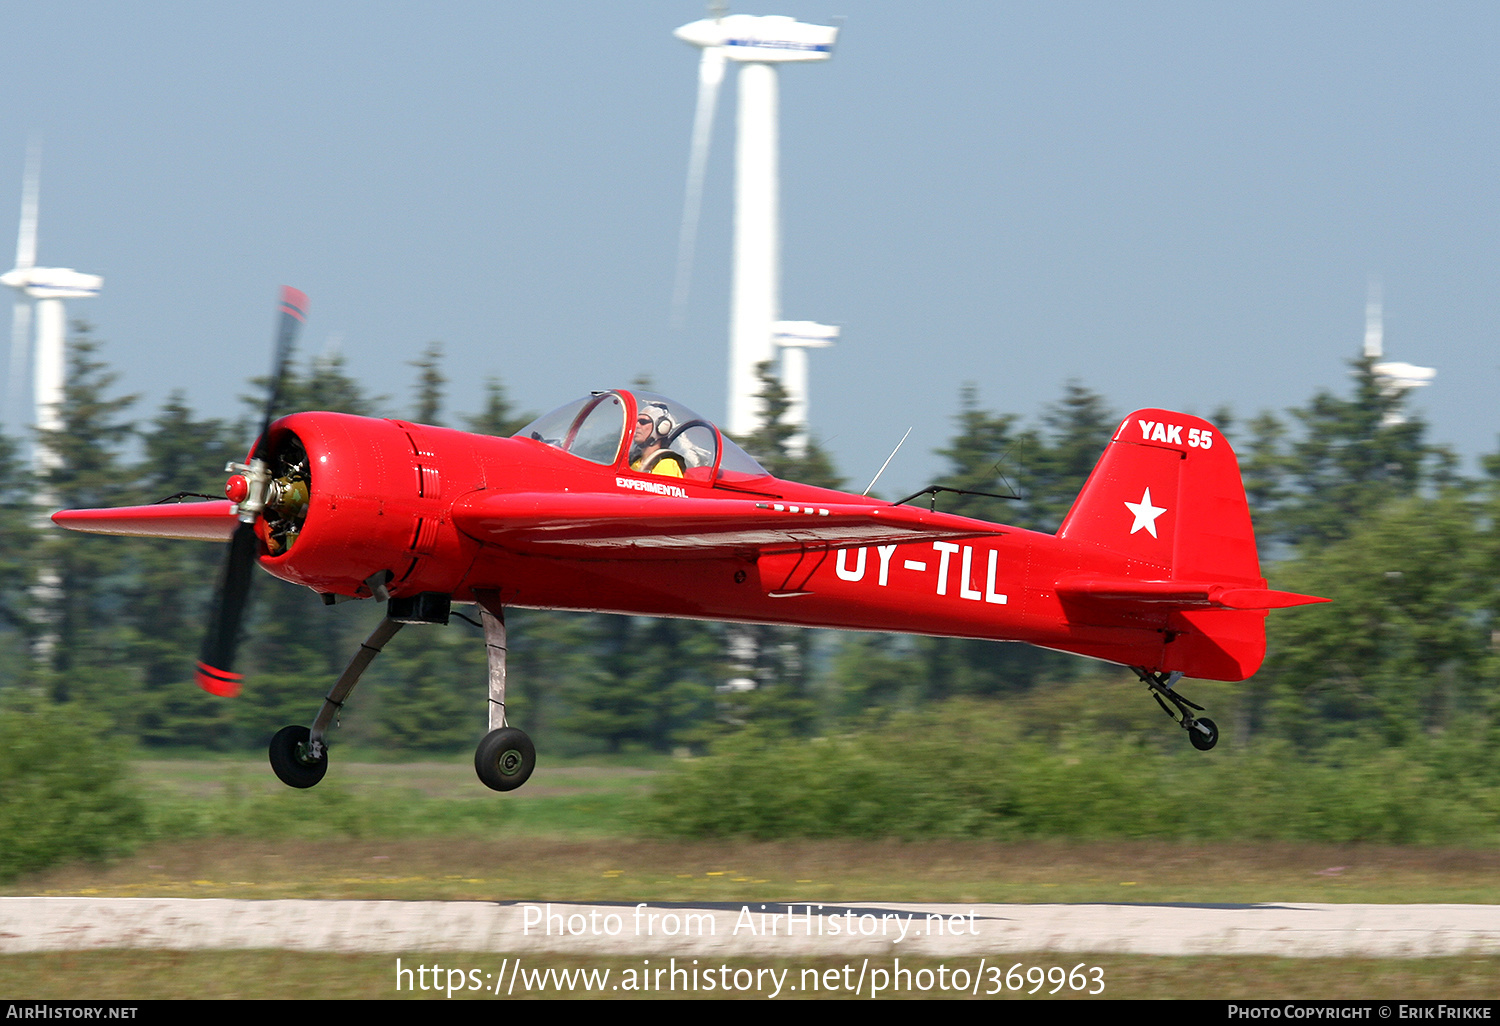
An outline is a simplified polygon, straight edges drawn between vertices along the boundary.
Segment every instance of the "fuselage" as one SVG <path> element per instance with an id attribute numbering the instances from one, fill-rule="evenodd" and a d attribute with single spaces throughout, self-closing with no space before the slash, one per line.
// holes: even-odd
<path id="1" fill-rule="evenodd" d="M 261 566 L 278 577 L 329 594 L 368 598 L 370 576 L 386 570 L 392 597 L 438 592 L 472 602 L 476 591 L 496 593 L 504 605 L 1021 641 L 1139 665 L 1160 663 L 1170 612 L 1102 610 L 1081 617 L 1058 596 L 1055 582 L 1080 573 L 1125 574 L 1127 557 L 1032 531 L 939 514 L 953 530 L 953 539 L 832 547 L 818 542 L 774 553 L 751 543 L 732 553 L 716 549 L 701 555 L 624 544 L 608 551 L 547 551 L 545 545 L 513 545 L 464 531 L 464 509 L 505 494 L 641 495 L 663 505 L 690 499 L 748 500 L 816 513 L 820 506 L 889 505 L 876 500 L 770 477 L 721 483 L 637 472 L 621 461 L 602 466 L 530 438 L 500 438 L 423 425 L 326 413 L 304 413 L 284 418 L 272 427 L 273 445 L 288 432 L 306 449 L 312 479 L 305 521 L 290 550 L 261 558 Z"/>

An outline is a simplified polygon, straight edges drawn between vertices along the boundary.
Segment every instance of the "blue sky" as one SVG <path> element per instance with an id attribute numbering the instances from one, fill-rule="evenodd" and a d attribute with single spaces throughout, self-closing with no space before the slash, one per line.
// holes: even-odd
<path id="1" fill-rule="evenodd" d="M 812 354 L 812 421 L 857 491 L 910 424 L 916 427 L 882 489 L 917 488 L 935 473 L 962 382 L 977 382 L 985 406 L 1032 416 L 1072 377 L 1105 394 L 1119 413 L 1147 406 L 1253 414 L 1347 386 L 1347 361 L 1360 347 L 1367 280 L 1383 281 L 1388 354 L 1439 371 L 1417 400 L 1438 438 L 1470 456 L 1497 448 L 1500 371 L 1500 118 L 1500 6 L 1476 3 L 915 3 L 795 1 L 734 11 L 846 20 L 834 60 L 782 72 L 783 315 L 842 325 L 840 345 Z M 306 351 L 339 345 L 354 375 L 409 410 L 413 359 L 429 340 L 445 343 L 453 411 L 475 410 L 486 375 L 501 376 L 517 403 L 536 412 L 647 372 L 659 390 L 720 418 L 726 377 L 733 84 L 722 95 L 687 328 L 668 327 L 697 58 L 670 30 L 704 14 L 698 2 L 493 3 L 23 4 L 4 1 L 0 8 L 10 46 L 0 69 L 0 240 L 13 237 L 27 136 L 43 138 L 40 261 L 105 275 L 104 295 L 69 309 L 94 323 L 110 358 L 149 412 L 174 387 L 201 413 L 238 414 L 247 379 L 266 369 L 277 286 L 292 283 L 312 297 Z"/>

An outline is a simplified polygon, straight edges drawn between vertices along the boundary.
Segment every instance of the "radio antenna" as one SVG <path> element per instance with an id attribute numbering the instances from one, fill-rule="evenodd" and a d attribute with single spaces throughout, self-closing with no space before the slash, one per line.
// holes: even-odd
<path id="1" fill-rule="evenodd" d="M 909 426 L 906 432 L 878 471 L 875 476 L 862 494 L 868 496 L 881 475 L 904 443 L 914 426 Z"/>

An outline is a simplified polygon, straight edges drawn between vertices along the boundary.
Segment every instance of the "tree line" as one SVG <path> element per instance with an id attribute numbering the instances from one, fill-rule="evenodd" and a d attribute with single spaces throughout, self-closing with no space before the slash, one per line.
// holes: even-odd
<path id="1" fill-rule="evenodd" d="M 1264 737 L 1314 747 L 1354 737 L 1389 745 L 1451 730 L 1494 732 L 1499 718 L 1494 625 L 1500 602 L 1500 452 L 1484 460 L 1479 477 L 1464 476 L 1453 453 L 1429 440 L 1425 422 L 1359 358 L 1346 392 L 1318 392 L 1302 406 L 1240 422 L 1226 409 L 1208 414 L 1236 447 L 1271 586 L 1334 598 L 1334 603 L 1272 615 L 1268 664 L 1252 681 L 1226 691 L 1236 743 Z M 236 702 L 206 696 L 191 681 L 222 550 L 217 545 L 92 537 L 52 529 L 38 513 L 38 495 L 63 508 L 126 505 L 218 488 L 226 461 L 242 459 L 255 427 L 252 418 L 201 418 L 178 392 L 143 419 L 134 397 L 120 395 L 100 343 L 80 324 L 71 338 L 61 430 L 39 438 L 58 458 L 37 478 L 23 460 L 15 437 L 0 439 L 0 704 L 77 701 L 109 717 L 117 734 L 149 747 L 257 748 L 281 724 L 309 722 L 321 697 L 384 611 L 372 602 L 325 607 L 312 592 L 264 579 L 258 582 L 242 656 L 247 687 Z M 791 737 L 827 732 L 959 697 L 996 698 L 1042 706 L 1071 687 L 1116 688 L 1129 674 L 1073 657 L 1012 644 L 517 610 L 510 617 L 511 717 L 556 750 L 696 748 L 745 728 Z M 1059 525 L 1124 412 L 1075 381 L 1057 399 L 1030 417 L 986 409 L 974 384 L 959 393 L 951 440 L 938 451 L 939 509 L 1050 533 Z M 456 618 L 449 627 L 413 627 L 396 638 L 366 676 L 344 716 L 340 741 L 412 750 L 467 748 L 485 729 L 484 649 L 480 632 Z M 440 346 L 434 343 L 416 360 L 409 404 L 370 396 L 336 356 L 297 367 L 286 391 L 286 408 L 396 416 L 496 435 L 510 435 L 534 416 L 515 407 L 499 379 L 489 380 L 480 412 L 449 416 Z M 743 445 L 776 475 L 832 487 L 842 484 L 831 457 L 816 442 L 792 452 L 785 392 L 763 368 L 765 421 Z M 752 690 L 725 690 L 731 676 L 749 677 Z M 1132 691 L 1117 700 L 1149 707 L 1145 694 Z"/>

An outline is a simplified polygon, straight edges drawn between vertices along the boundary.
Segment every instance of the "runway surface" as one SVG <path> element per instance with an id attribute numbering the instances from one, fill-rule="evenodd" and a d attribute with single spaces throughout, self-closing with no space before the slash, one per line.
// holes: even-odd
<path id="1" fill-rule="evenodd" d="M 166 950 L 259 949 L 386 953 L 442 951 L 637 955 L 790 956 L 864 954 L 960 955 L 1031 951 L 1123 953 L 1170 955 L 1231 954 L 1300 957 L 1407 957 L 1500 952 L 1500 906 L 1480 905 L 1263 904 L 1245 905 L 1081 904 L 1077 905 L 827 904 L 597 904 L 116 898 L 0 897 L 0 953 L 127 948 Z"/>

